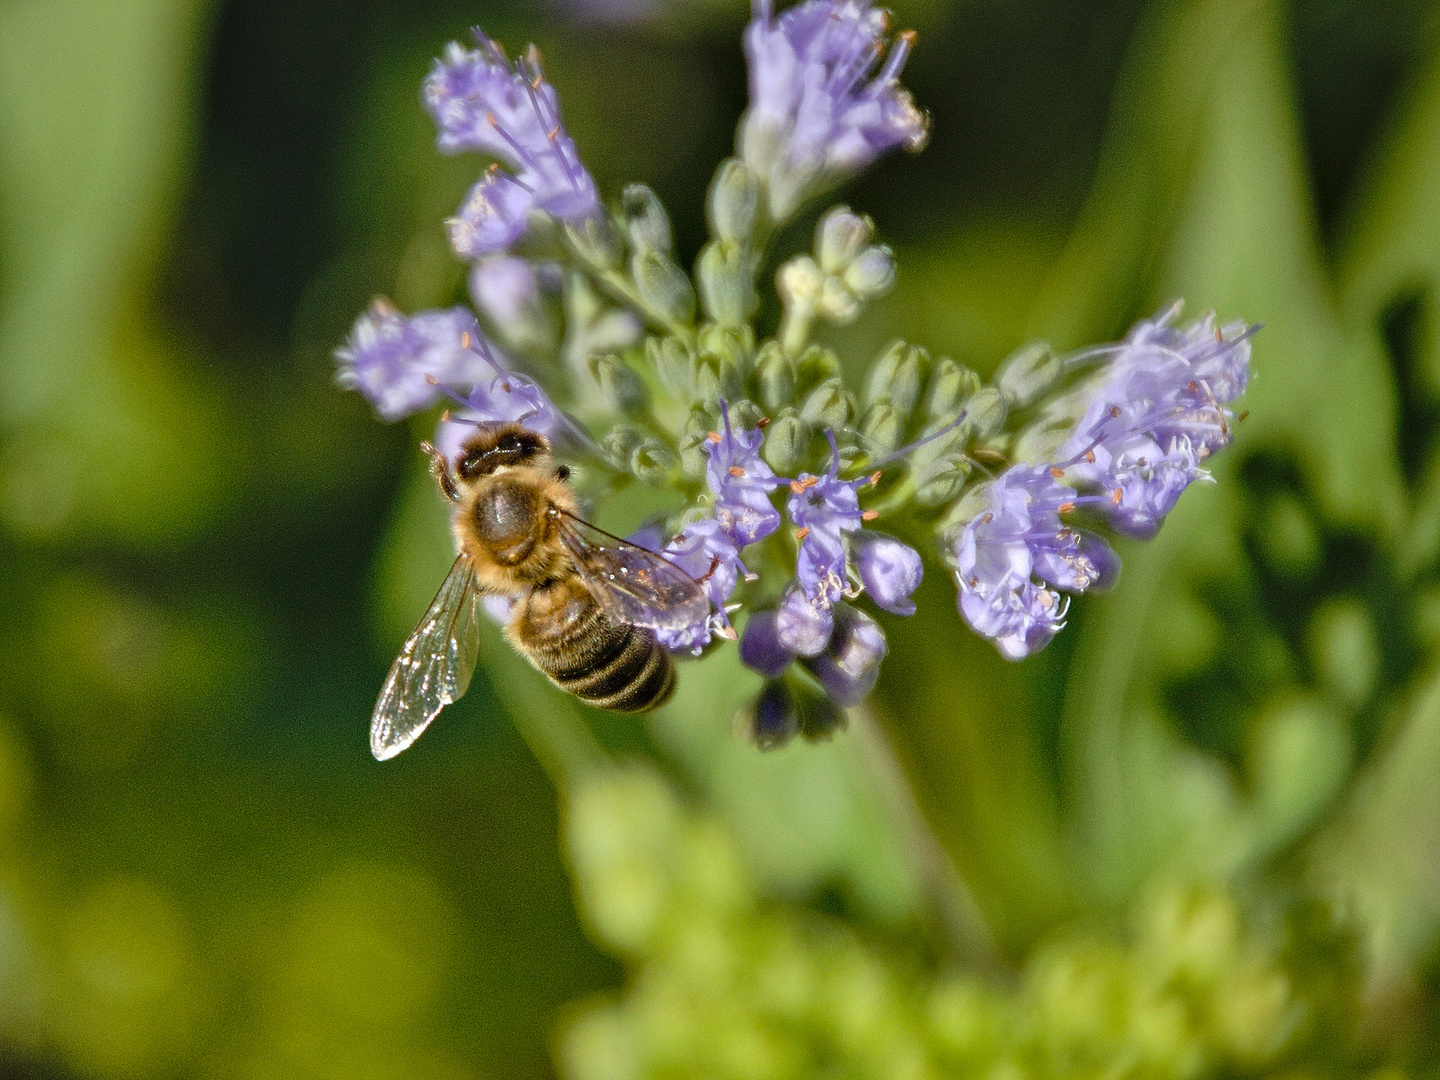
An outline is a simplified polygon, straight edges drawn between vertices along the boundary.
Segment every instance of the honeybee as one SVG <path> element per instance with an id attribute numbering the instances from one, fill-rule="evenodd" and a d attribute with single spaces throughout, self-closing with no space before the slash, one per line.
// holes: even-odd
<path id="1" fill-rule="evenodd" d="M 660 705 L 672 694 L 675 676 L 671 656 L 657 641 L 653 630 L 688 626 L 709 616 L 709 601 L 701 584 L 666 558 L 604 532 L 580 519 L 568 467 L 555 461 L 546 438 L 514 422 L 481 424 L 464 445 L 454 469 L 437 449 L 424 443 L 441 490 L 454 505 L 452 527 L 459 554 L 427 612 L 400 651 L 380 692 L 371 722 L 371 749 L 376 759 L 387 760 L 409 747 L 445 705 L 463 696 L 474 672 L 479 640 L 478 607 L 482 593 L 516 597 L 505 632 L 512 645 L 557 686 L 600 708 L 639 713 Z"/>

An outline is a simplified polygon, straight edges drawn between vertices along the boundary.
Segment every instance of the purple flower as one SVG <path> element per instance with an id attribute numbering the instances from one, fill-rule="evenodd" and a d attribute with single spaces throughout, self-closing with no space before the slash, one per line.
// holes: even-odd
<path id="1" fill-rule="evenodd" d="M 359 390 L 384 420 L 394 421 L 431 406 L 443 393 L 440 384 L 469 385 L 490 370 L 486 360 L 470 347 L 481 339 L 474 315 L 465 308 L 427 311 L 406 317 L 385 300 L 377 300 L 357 321 L 345 343 L 335 354 L 339 365 L 337 380 L 344 387 Z"/>
<path id="2" fill-rule="evenodd" d="M 661 553 L 703 585 L 713 608 L 706 620 L 681 628 L 657 630 L 657 640 L 671 652 L 688 651 L 698 654 L 717 635 L 734 637 L 725 606 L 745 570 L 737 546 L 716 518 L 703 518 L 688 525 L 672 539 Z"/>
<path id="3" fill-rule="evenodd" d="M 451 42 L 424 84 L 424 100 L 439 129 L 437 143 L 445 152 L 479 150 L 510 166 L 511 173 L 494 166 L 470 191 L 457 216 L 449 221 L 451 243 L 461 257 L 474 258 L 504 249 L 524 233 L 530 211 L 542 211 L 569 222 L 597 215 L 601 209 L 597 188 L 561 122 L 557 93 L 544 79 L 534 47 L 512 67 L 500 47 L 477 32 L 480 50 L 467 50 Z"/>
<path id="4" fill-rule="evenodd" d="M 1051 468 L 1016 465 L 986 487 L 987 508 L 968 523 L 952 545 L 960 612 L 975 631 L 994 640 L 1003 655 L 1017 660 L 1044 646 L 1063 625 L 1067 604 L 1055 589 L 1078 592 L 1108 584 L 1118 572 L 1119 560 L 1100 538 L 1065 526 L 1059 517 L 1081 501 L 1074 490 L 1058 482 Z"/>
<path id="5" fill-rule="evenodd" d="M 1097 380 L 1088 409 L 1059 453 L 1075 479 L 1102 489 L 1110 497 L 1102 505 L 1118 531 L 1141 538 L 1153 535 L 1190 482 L 1210 476 L 1201 464 L 1231 441 L 1230 412 L 1222 406 L 1242 394 L 1249 379 L 1250 330 L 1239 323 L 1217 328 L 1212 315 L 1181 329 L 1170 325 L 1180 307 L 1176 304 L 1152 321 L 1138 322 Z"/>
<path id="6" fill-rule="evenodd" d="M 572 427 L 541 387 L 527 376 L 510 370 L 501 365 L 484 338 L 477 335 L 471 344 L 483 361 L 483 372 L 463 394 L 448 386 L 440 388 L 460 407 L 453 413 L 447 413 L 439 423 L 434 445 L 450 461 L 458 460 L 463 445 L 473 433 L 476 425 L 504 421 L 517 421 L 551 440 Z"/>
<path id="7" fill-rule="evenodd" d="M 797 560 L 797 576 L 804 593 L 814 602 L 832 603 L 840 599 L 846 588 L 846 553 L 845 533 L 861 529 L 862 515 L 858 502 L 857 487 L 870 482 L 867 477 L 858 481 L 838 479 L 839 456 L 831 433 L 833 456 L 829 471 L 821 477 L 804 473 L 790 484 L 791 494 L 787 502 L 787 509 L 800 544 Z"/>
<path id="8" fill-rule="evenodd" d="M 857 571 L 864 589 L 879 607 L 895 614 L 910 616 L 917 607 L 910 597 L 920 584 L 923 574 L 923 566 L 919 553 L 899 540 L 882 533 L 863 529 L 852 536 L 850 544 Z"/>
<path id="9" fill-rule="evenodd" d="M 716 517 L 737 547 L 743 547 L 769 536 L 780 525 L 780 515 L 771 502 L 770 495 L 782 482 L 758 454 L 763 435 L 758 428 L 747 431 L 732 429 L 727 407 L 722 401 L 723 431 L 709 434 L 709 453 L 707 465 L 707 482 L 714 496 Z"/>
<path id="10" fill-rule="evenodd" d="M 531 261 L 511 256 L 501 255 L 481 259 L 473 265 L 468 280 L 470 295 L 475 305 L 498 329 L 505 340 L 525 344 L 544 342 L 551 336 L 542 289 L 542 275 Z"/>
<path id="11" fill-rule="evenodd" d="M 816 656 L 824 649 L 830 638 L 834 623 L 832 605 L 829 599 L 813 599 L 798 582 L 792 582 L 783 595 L 776 613 L 775 628 L 776 637 L 781 646 L 799 656 Z"/>
<path id="12" fill-rule="evenodd" d="M 855 172 L 898 145 L 919 150 L 927 138 L 927 121 L 897 80 L 913 41 L 913 34 L 902 33 L 885 58 L 888 13 L 862 0 L 806 0 L 774 19 L 770 0 L 756 0 L 754 15 L 743 36 L 750 77 L 750 105 L 740 133 L 741 157 L 768 185 L 771 215 L 778 221 L 788 217 L 805 198 Z"/>
<path id="13" fill-rule="evenodd" d="M 834 628 L 829 641 L 819 655 L 802 661 L 836 704 L 846 707 L 856 704 L 868 695 L 877 680 L 881 663 L 887 652 L 887 644 L 882 630 L 874 620 L 864 613 L 844 604 L 837 604 L 834 613 Z"/>

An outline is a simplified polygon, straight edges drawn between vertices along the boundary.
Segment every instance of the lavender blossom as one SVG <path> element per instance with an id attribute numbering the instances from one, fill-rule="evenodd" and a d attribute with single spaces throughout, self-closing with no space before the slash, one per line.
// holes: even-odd
<path id="1" fill-rule="evenodd" d="M 483 376 L 475 380 L 466 394 L 446 385 L 440 389 L 457 403 L 458 409 L 442 418 L 437 429 L 435 445 L 448 460 L 454 462 L 477 424 L 515 420 L 551 440 L 571 429 L 571 424 L 539 385 L 527 376 L 508 369 L 500 363 L 495 352 L 478 333 L 469 346 L 483 363 Z"/>
<path id="2" fill-rule="evenodd" d="M 1182 329 L 1170 325 L 1180 309 L 1176 304 L 1152 321 L 1138 323 L 1100 377 L 1088 409 L 1059 453 L 1075 479 L 1103 490 L 1110 497 L 1104 507 L 1117 531 L 1140 538 L 1152 536 L 1190 482 L 1210 477 L 1201 464 L 1231 441 L 1230 412 L 1221 406 L 1243 393 L 1248 381 L 1251 331 L 1238 322 L 1218 329 L 1211 315 Z"/>
<path id="3" fill-rule="evenodd" d="M 735 431 L 731 426 L 727 404 L 722 402 L 723 432 L 711 432 L 708 439 L 707 482 L 714 497 L 716 516 L 737 548 L 756 542 L 773 533 L 780 525 L 780 515 L 770 501 L 770 495 L 782 482 L 758 453 L 763 438 L 760 429 Z"/>
<path id="4" fill-rule="evenodd" d="M 834 624 L 832 602 L 825 598 L 815 598 L 809 595 L 799 582 L 792 582 L 783 595 L 776 613 L 775 630 L 777 639 L 783 647 L 799 656 L 816 656 L 823 650 L 830 639 Z"/>
<path id="5" fill-rule="evenodd" d="M 774 19 L 770 0 L 757 0 L 753 18 L 743 36 L 750 77 L 750 107 L 741 127 L 740 154 L 745 163 L 768 184 L 770 211 L 775 221 L 786 219 L 806 198 L 869 165 L 882 154 L 900 145 L 916 151 L 926 142 L 928 121 L 897 80 L 913 41 L 912 33 L 901 33 L 877 73 L 870 75 L 885 53 L 888 13 L 862 0 L 806 0 Z"/>
<path id="6" fill-rule="evenodd" d="M 1003 656 L 1017 660 L 1043 647 L 1063 625 L 1067 603 L 1055 589 L 1076 593 L 1111 583 L 1118 572 L 1119 560 L 1101 538 L 1065 526 L 1059 517 L 1081 501 L 1074 490 L 1060 483 L 1051 467 L 1014 466 L 988 485 L 985 510 L 970 521 L 953 543 L 952 554 L 959 589 L 958 606 L 961 614 L 976 632 L 994 639 Z"/>
<path id="7" fill-rule="evenodd" d="M 547 277 L 558 277 L 558 267 L 542 264 L 538 267 L 527 260 L 507 255 L 498 255 L 479 260 L 473 265 L 468 278 L 469 292 L 476 309 L 486 316 L 505 341 L 520 348 L 538 348 L 551 345 L 555 336 L 545 305 L 543 283 Z"/>
<path id="8" fill-rule="evenodd" d="M 703 518 L 689 524 L 671 540 L 662 553 L 697 581 L 701 582 L 712 605 L 712 611 L 705 621 L 676 629 L 667 628 L 656 631 L 657 641 L 671 652 L 687 651 L 697 654 L 717 635 L 735 637 L 730 625 L 726 604 L 745 570 L 739 556 L 739 550 L 721 523 L 716 518 Z"/>
<path id="9" fill-rule="evenodd" d="M 449 154 L 476 149 L 507 164 L 511 173 L 495 166 L 472 188 L 456 217 L 448 221 L 452 246 L 461 257 L 474 258 L 505 249 L 524 233 L 530 212 L 541 211 L 572 223 L 601 213 L 598 191 L 561 122 L 557 93 L 543 78 L 538 53 L 533 48 L 512 67 L 499 45 L 476 32 L 481 49 L 467 50 L 452 42 L 425 82 L 424 100 L 438 126 L 438 146 Z"/>
<path id="10" fill-rule="evenodd" d="M 850 546 L 857 572 L 865 591 L 880 608 L 896 614 L 909 616 L 915 612 L 917 606 L 910 598 L 919 585 L 923 575 L 923 566 L 919 552 L 899 540 L 882 533 L 862 529 L 853 535 Z"/>
<path id="11" fill-rule="evenodd" d="M 339 365 L 337 380 L 341 386 L 361 392 L 385 421 L 395 421 L 431 406 L 442 394 L 441 384 L 468 385 L 490 371 L 486 361 L 469 347 L 469 342 L 480 338 L 474 314 L 464 308 L 427 311 L 406 317 L 385 300 L 377 300 L 357 321 L 345 343 L 335 354 Z"/>

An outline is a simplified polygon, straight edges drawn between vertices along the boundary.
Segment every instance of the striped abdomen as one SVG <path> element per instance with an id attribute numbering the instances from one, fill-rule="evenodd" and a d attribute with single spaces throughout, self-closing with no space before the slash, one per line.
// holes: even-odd
<path id="1" fill-rule="evenodd" d="M 654 708 L 669 698 L 674 686 L 674 668 L 668 652 L 658 644 L 650 630 L 610 620 L 579 577 L 571 577 L 534 590 L 518 602 L 508 632 L 514 645 L 559 687 L 600 708 L 626 712 L 639 712 Z"/>

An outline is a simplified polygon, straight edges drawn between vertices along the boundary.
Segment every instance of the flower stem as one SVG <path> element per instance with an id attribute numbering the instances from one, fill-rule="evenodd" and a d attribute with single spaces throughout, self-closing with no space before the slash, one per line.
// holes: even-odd
<path id="1" fill-rule="evenodd" d="M 931 931 L 942 954 L 968 968 L 996 972 L 1004 970 L 1004 960 L 972 894 L 927 821 L 890 742 L 867 703 L 848 710 L 852 730 L 876 788 L 890 815 L 911 871 L 924 896 Z"/>

